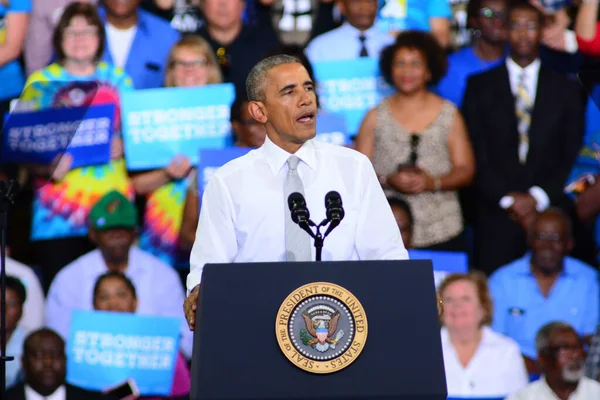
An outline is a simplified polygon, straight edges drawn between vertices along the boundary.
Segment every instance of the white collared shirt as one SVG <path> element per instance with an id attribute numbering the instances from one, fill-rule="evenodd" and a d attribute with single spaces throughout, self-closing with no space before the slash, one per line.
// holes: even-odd
<path id="1" fill-rule="evenodd" d="M 528 377 L 523 357 L 520 352 L 518 344 L 513 340 L 495 332 L 487 326 L 482 328 L 482 339 L 475 353 L 467 366 L 463 367 L 451 341 L 447 328 L 442 328 L 441 332 L 443 353 L 448 393 L 448 397 L 504 397 L 526 387 L 528 383 Z"/>
<path id="2" fill-rule="evenodd" d="M 191 358 L 193 343 L 193 332 L 190 331 L 184 316 L 182 304 L 185 298 L 185 292 L 178 274 L 173 268 L 151 254 L 133 245 L 129 252 L 129 264 L 124 274 L 130 278 L 135 287 L 138 301 L 136 313 L 140 314 L 160 316 L 171 316 L 180 318 L 182 323 L 182 331 L 181 350 L 186 357 Z M 71 314 L 73 310 L 93 310 L 93 289 L 98 277 L 109 271 L 100 250 L 96 249 L 85 254 L 61 269 L 53 280 L 48 293 L 46 304 L 46 323 L 47 327 L 54 330 L 67 340 L 69 336 Z"/>
<path id="3" fill-rule="evenodd" d="M 541 62 L 537 59 L 524 68 L 518 65 L 511 57 L 506 57 L 506 66 L 508 71 L 511 90 L 514 96 L 517 96 L 517 88 L 522 74 L 525 73 L 524 85 L 530 97 L 533 105 L 535 102 Z M 536 185 L 529 189 L 529 194 L 536 200 L 537 204 L 536 208 L 539 213 L 543 211 L 551 205 L 549 198 L 546 192 L 541 188 Z M 507 209 L 514 204 L 514 198 L 507 196 L 503 196 L 499 204 L 502 209 Z"/>
<path id="4" fill-rule="evenodd" d="M 361 31 L 346 22 L 339 27 L 330 31 L 317 36 L 306 47 L 305 52 L 311 63 L 326 61 L 353 60 L 358 58 L 361 50 L 361 43 L 359 39 Z M 383 48 L 393 43 L 394 37 L 387 33 L 382 32 L 373 26 L 362 33 L 366 37 L 365 44 L 369 57 L 378 58 Z"/>
<path id="5" fill-rule="evenodd" d="M 285 219 L 290 212 L 284 194 L 284 183 L 288 168 L 286 162 L 291 155 L 276 145 L 267 137 L 262 147 L 228 163 L 215 172 L 209 182 L 203 195 L 196 239 L 191 252 L 191 271 L 187 279 L 188 292 L 200 283 L 203 267 L 207 263 L 258 262 L 285 262 Z M 408 253 L 402 241 L 399 230 L 370 160 L 354 149 L 309 140 L 295 154 L 301 161 L 298 166 L 298 172 L 303 182 L 305 197 L 311 220 L 318 224 L 325 218 L 324 196 L 331 190 L 337 191 L 342 199 L 345 215 L 339 226 L 325 239 L 322 254 L 322 261 L 361 260 L 395 260 L 408 259 Z M 312 259 L 315 260 L 315 248 L 311 245 Z"/>
<path id="6" fill-rule="evenodd" d="M 56 389 L 53 393 L 48 396 L 43 396 L 38 393 L 28 385 L 25 385 L 25 399 L 28 400 L 66 400 L 66 389 L 65 385 L 62 385 Z"/>
<path id="7" fill-rule="evenodd" d="M 545 378 L 543 377 L 538 380 L 530 384 L 524 389 L 508 397 L 506 400 L 561 400 L 548 385 Z M 582 377 L 575 391 L 569 396 L 568 400 L 595 400 L 600 399 L 600 383 L 591 379 L 586 377 Z"/>
<path id="8" fill-rule="evenodd" d="M 517 96 L 517 88 L 522 75 L 525 74 L 525 87 L 533 104 L 535 101 L 539 74 L 541 63 L 539 59 L 537 59 L 524 68 L 518 65 L 511 57 L 506 57 L 506 64 L 508 71 L 512 94 Z"/>

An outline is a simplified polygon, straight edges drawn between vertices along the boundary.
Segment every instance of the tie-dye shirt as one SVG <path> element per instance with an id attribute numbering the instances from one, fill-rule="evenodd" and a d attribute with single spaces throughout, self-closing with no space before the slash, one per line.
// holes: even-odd
<path id="1" fill-rule="evenodd" d="M 112 190 L 118 190 L 133 200 L 134 190 L 128 176 L 124 159 L 117 159 L 107 164 L 76 168 L 68 172 L 61 181 L 56 182 L 41 178 L 36 180 L 35 187 L 31 240 L 40 240 L 82 236 L 87 235 L 87 219 L 91 206 L 105 194 Z M 18 107 L 26 109 L 43 109 L 53 107 L 90 105 L 113 103 L 117 105 L 115 113 L 115 134 L 120 130 L 119 92 L 133 88 L 132 81 L 123 70 L 107 63 L 100 61 L 94 74 L 88 77 L 79 77 L 71 75 L 60 65 L 55 63 L 31 75 L 27 82 Z"/>
<path id="2" fill-rule="evenodd" d="M 175 267 L 185 268 L 189 266 L 189 253 L 185 254 L 179 250 L 179 238 L 189 179 L 172 181 L 160 187 L 147 197 L 143 229 L 140 236 L 139 247 L 159 258 L 164 262 Z"/>

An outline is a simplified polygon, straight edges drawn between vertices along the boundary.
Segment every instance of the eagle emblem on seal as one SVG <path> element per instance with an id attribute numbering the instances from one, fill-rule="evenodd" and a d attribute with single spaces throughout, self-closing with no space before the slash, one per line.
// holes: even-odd
<path id="1" fill-rule="evenodd" d="M 321 304 L 313 306 L 303 313 L 302 316 L 305 322 L 306 329 L 302 329 L 300 333 L 301 339 L 305 346 L 309 346 L 322 353 L 326 352 L 330 349 L 335 349 L 336 345 L 344 335 L 344 331 L 337 329 L 338 325 L 338 321 L 341 315 L 339 311 L 330 306 Z"/>

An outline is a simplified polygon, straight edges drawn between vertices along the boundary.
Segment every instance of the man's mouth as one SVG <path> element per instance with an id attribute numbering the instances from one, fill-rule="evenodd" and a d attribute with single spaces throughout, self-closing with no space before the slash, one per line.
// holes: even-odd
<path id="1" fill-rule="evenodd" d="M 311 111 L 307 111 L 309 112 L 302 113 L 297 119 L 298 122 L 303 123 L 311 123 L 314 121 L 315 113 Z"/>

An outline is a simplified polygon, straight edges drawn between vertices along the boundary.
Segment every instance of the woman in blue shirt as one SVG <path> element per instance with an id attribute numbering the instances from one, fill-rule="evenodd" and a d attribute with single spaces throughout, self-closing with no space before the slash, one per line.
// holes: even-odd
<path id="1" fill-rule="evenodd" d="M 25 77 L 21 66 L 19 62 L 19 58 L 23 50 L 31 8 L 31 4 L 30 0 L 0 0 L 0 108 L 0 112 L 2 116 L 8 111 L 11 100 L 19 96 L 23 88 L 25 81 Z M 0 118 L 0 128 L 2 125 L 3 118 Z"/>

